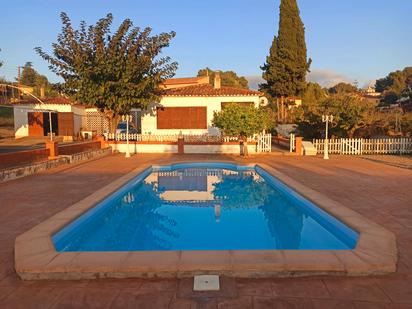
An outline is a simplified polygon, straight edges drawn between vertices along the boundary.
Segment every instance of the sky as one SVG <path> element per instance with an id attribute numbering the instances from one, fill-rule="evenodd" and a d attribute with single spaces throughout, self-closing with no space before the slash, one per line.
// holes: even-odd
<path id="1" fill-rule="evenodd" d="M 91 25 L 111 11 L 114 16 L 113 31 L 123 19 L 130 18 L 136 26 L 153 28 L 153 33 L 175 31 L 178 35 L 164 52 L 180 65 L 175 77 L 196 76 L 198 70 L 205 67 L 223 70 L 234 70 L 239 74 L 248 78 L 252 87 L 256 87 L 261 75 L 260 67 L 266 59 L 273 37 L 278 32 L 279 8 L 280 0 L 174 0 L 15 0 L 11 1 L 0 0 L 0 59 L 5 63 L 0 69 L 0 75 L 10 80 L 17 76 L 17 67 L 31 61 L 38 72 L 45 75 L 53 82 L 60 81 L 48 68 L 46 63 L 33 51 L 34 47 L 39 46 L 49 51 L 62 27 L 58 14 L 62 11 L 67 13 L 76 27 L 82 19 Z M 308 79 L 329 86 L 341 81 L 351 82 L 358 81 L 361 87 L 378 78 L 384 77 L 390 72 L 412 65 L 412 25 L 411 20 L 412 0 L 298 0 L 302 19 L 305 25 L 308 55 L 313 61 Z"/>

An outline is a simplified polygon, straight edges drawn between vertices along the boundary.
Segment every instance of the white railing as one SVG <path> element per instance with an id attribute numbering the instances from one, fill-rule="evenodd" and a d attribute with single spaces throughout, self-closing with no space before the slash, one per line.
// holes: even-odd
<path id="1" fill-rule="evenodd" d="M 343 138 L 341 139 L 332 139 L 328 140 L 329 152 L 331 154 L 350 155 L 387 154 L 412 154 L 412 138 L 396 138 L 374 139 L 355 139 Z M 324 139 L 314 139 L 313 144 L 318 153 L 322 154 L 324 151 Z"/>
<path id="2" fill-rule="evenodd" d="M 235 136 L 229 136 L 211 135 L 205 134 L 201 135 L 185 134 L 181 135 L 177 134 L 166 135 L 142 134 L 129 134 L 129 140 L 132 141 L 160 142 L 177 142 L 178 138 L 181 137 L 187 142 L 238 142 L 239 138 Z M 128 140 L 127 139 L 126 133 L 105 133 L 104 136 L 106 140 L 124 141 Z M 260 135 L 256 135 L 248 138 L 249 142 L 257 141 Z"/>
<path id="3" fill-rule="evenodd" d="M 218 143 L 239 142 L 239 137 L 233 136 L 229 136 L 213 135 L 205 134 L 201 135 L 185 134 L 181 135 L 177 134 L 166 135 L 142 134 L 129 134 L 128 138 L 129 141 L 146 142 L 177 142 L 180 137 L 182 137 L 186 143 Z M 257 142 L 257 152 L 270 152 L 271 150 L 272 137 L 271 134 L 260 134 L 247 138 L 248 142 Z M 127 137 L 126 133 L 104 133 L 105 140 L 114 141 L 126 141 Z"/>
<path id="4" fill-rule="evenodd" d="M 128 135 L 130 141 L 149 142 L 176 142 L 178 139 L 179 135 L 153 135 L 133 134 L 129 134 L 129 137 Z M 104 136 L 106 140 L 125 141 L 127 140 L 127 134 L 125 133 L 105 133 Z"/>

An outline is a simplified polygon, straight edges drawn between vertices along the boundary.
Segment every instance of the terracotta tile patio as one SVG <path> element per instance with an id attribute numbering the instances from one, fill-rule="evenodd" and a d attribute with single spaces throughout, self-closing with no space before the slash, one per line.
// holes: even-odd
<path id="1" fill-rule="evenodd" d="M 22 282 L 14 272 L 14 241 L 16 237 L 41 222 L 144 163 L 164 164 L 173 161 L 202 161 L 220 158 L 216 156 L 137 155 L 126 161 L 122 156 L 116 155 L 74 166 L 57 168 L 42 174 L 0 184 L 0 308 L 198 308 L 412 308 L 412 171 L 352 157 L 334 157 L 326 162 L 319 158 L 271 156 L 261 156 L 249 160 L 265 163 L 309 187 L 358 212 L 396 234 L 399 253 L 398 271 L 392 276 L 359 278 L 319 277 L 278 279 L 223 279 L 220 293 L 192 293 L 190 279 L 172 280 L 144 280 L 140 279 L 79 281 L 50 281 Z M 244 161 L 238 157 L 220 156 L 221 159 Z"/>

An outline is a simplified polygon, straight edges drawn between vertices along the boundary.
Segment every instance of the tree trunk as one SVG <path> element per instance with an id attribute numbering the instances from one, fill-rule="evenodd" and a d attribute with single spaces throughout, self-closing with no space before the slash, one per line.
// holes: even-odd
<path id="1" fill-rule="evenodd" d="M 117 126 L 120 121 L 120 116 L 118 115 L 116 115 L 112 112 L 105 112 L 105 114 L 107 118 L 109 121 L 109 127 L 110 133 L 115 133 L 117 128 Z"/>
<path id="2" fill-rule="evenodd" d="M 284 103 L 285 107 L 284 108 L 284 121 L 285 123 L 289 123 L 288 120 L 289 122 L 288 115 L 288 105 Z"/>
<path id="3" fill-rule="evenodd" d="M 281 122 L 283 125 L 285 118 L 285 109 L 284 102 L 284 98 L 285 97 L 281 96 Z"/>
<path id="4" fill-rule="evenodd" d="M 248 144 L 247 137 L 242 136 L 240 137 L 241 149 L 241 156 L 246 157 L 248 157 Z"/>
<path id="5" fill-rule="evenodd" d="M 280 109 L 279 98 L 276 98 L 277 114 L 277 121 L 280 122 Z"/>

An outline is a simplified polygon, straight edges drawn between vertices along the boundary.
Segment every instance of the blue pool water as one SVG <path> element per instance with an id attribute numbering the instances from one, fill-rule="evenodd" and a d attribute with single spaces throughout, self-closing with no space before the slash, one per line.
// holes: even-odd
<path id="1" fill-rule="evenodd" d="M 353 249 L 356 245 L 358 237 L 357 233 L 301 196 L 259 167 L 250 167 L 219 163 L 192 163 L 149 168 L 120 189 L 57 233 L 52 238 L 57 251 L 153 251 L 176 250 L 273 250 L 279 249 L 320 250 L 344 250 Z"/>

